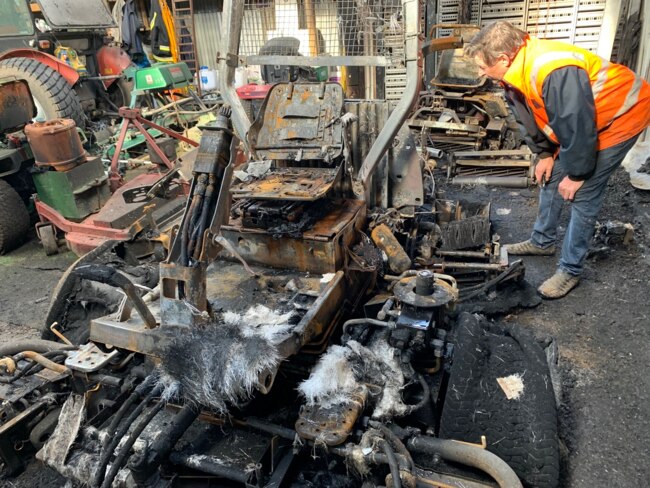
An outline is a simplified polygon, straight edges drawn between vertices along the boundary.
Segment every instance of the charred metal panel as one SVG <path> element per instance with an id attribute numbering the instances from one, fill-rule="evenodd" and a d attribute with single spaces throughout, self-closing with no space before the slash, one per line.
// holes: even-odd
<path id="1" fill-rule="evenodd" d="M 31 120 L 36 114 L 36 109 L 27 82 L 20 80 L 6 82 L 0 79 L 0 131 L 3 133 L 12 129 L 17 129 L 23 126 Z"/>
<path id="2" fill-rule="evenodd" d="M 424 187 L 422 177 L 422 161 L 416 150 L 415 141 L 407 125 L 403 125 L 396 137 L 392 148 L 389 154 L 390 158 L 389 171 L 391 185 L 389 207 L 400 208 L 407 206 L 421 206 L 424 202 Z"/>
<path id="3" fill-rule="evenodd" d="M 270 171 L 261 178 L 249 183 L 243 183 L 236 186 L 231 189 L 234 198 L 243 198 L 292 200 L 313 201 L 323 197 L 332 187 L 338 178 L 340 168 L 281 168 Z"/>
<path id="4" fill-rule="evenodd" d="M 260 158 L 283 160 L 323 160 L 329 162 L 340 156 L 343 149 L 342 124 L 341 119 L 344 94 L 341 86 L 337 83 L 278 83 L 271 88 L 264 102 L 260 112 L 264 116 L 258 118 L 251 127 L 248 142 Z"/>
<path id="5" fill-rule="evenodd" d="M 222 227 L 222 234 L 233 246 L 243 259 L 249 263 L 280 268 L 287 268 L 318 273 L 334 272 L 342 266 L 345 255 L 345 247 L 352 245 L 356 237 L 355 228 L 361 224 L 365 217 L 365 205 L 359 201 L 346 201 L 339 207 L 335 208 L 321 219 L 310 229 L 303 232 L 302 239 L 283 237 L 277 239 L 269 233 L 261 229 L 244 228 L 240 220 L 232 221 L 227 225 Z"/>
<path id="6" fill-rule="evenodd" d="M 353 100 L 345 102 L 344 111 L 355 115 L 356 119 L 349 127 L 349 135 L 351 143 L 351 159 L 355 174 L 359 171 L 365 158 L 390 114 L 390 104 L 384 101 Z M 368 207 L 379 206 L 387 207 L 388 200 L 387 177 L 388 167 L 386 155 L 377 167 L 371 179 L 370 188 L 370 198 L 368 202 Z"/>

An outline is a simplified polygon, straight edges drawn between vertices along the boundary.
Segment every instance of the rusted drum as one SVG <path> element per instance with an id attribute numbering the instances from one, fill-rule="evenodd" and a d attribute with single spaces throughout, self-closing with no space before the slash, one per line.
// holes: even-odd
<path id="1" fill-rule="evenodd" d="M 86 161 L 86 154 L 83 148 L 81 140 L 76 128 L 75 122 L 71 119 L 54 119 L 49 121 L 32 123 L 26 126 L 24 130 L 33 153 L 37 166 L 50 166 L 59 171 L 66 171 Z"/>

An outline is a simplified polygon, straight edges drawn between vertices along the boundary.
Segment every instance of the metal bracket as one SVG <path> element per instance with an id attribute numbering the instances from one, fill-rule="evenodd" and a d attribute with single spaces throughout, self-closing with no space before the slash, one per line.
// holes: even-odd
<path id="1" fill-rule="evenodd" d="M 65 365 L 70 369 L 87 373 L 97 371 L 105 366 L 119 354 L 119 350 L 115 349 L 109 353 L 105 353 L 98 348 L 94 343 L 90 342 L 80 347 L 78 351 L 71 352 L 65 361 Z"/>

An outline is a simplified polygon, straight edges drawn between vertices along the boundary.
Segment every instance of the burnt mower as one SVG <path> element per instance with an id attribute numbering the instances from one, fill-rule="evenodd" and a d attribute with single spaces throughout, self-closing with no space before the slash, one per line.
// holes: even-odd
<path id="1" fill-rule="evenodd" d="M 226 101 L 214 123 L 203 131 L 194 166 L 188 201 L 166 261 L 136 267 L 125 258 L 121 246 L 106 243 L 72 265 L 54 292 L 42 340 L 2 345 L 0 456 L 8 472 L 18 472 L 31 452 L 74 484 L 99 487 L 164 486 L 351 486 L 557 487 L 559 471 L 556 405 L 547 353 L 553 349 L 515 326 L 500 326 L 479 315 L 456 313 L 467 285 L 472 293 L 519 287 L 523 269 L 520 262 L 511 263 L 492 239 L 478 251 L 457 251 L 456 262 L 467 252 L 473 273 L 490 273 L 479 288 L 459 281 L 434 258 L 451 259 L 452 238 L 481 227 L 482 214 L 459 209 L 456 218 L 438 222 L 433 183 L 424 172 L 400 105 L 386 121 L 359 118 L 369 101 L 346 101 L 338 83 L 277 83 L 270 90 L 252 126 L 233 88 L 234 67 L 223 62 Z M 244 2 L 225 2 L 224 37 L 234 43 L 227 51 L 236 53 Z M 416 2 L 392 7 L 404 15 L 408 54 L 416 51 L 419 13 Z M 407 69 L 418 79 L 417 57 L 407 56 Z M 241 144 L 247 147 L 246 165 L 235 167 Z M 103 296 L 103 305 L 89 310 L 91 296 Z M 362 148 L 359 131 L 375 136 Z M 417 82 L 405 95 L 405 106 L 417 91 Z M 465 216 L 473 220 L 468 228 L 460 225 Z M 370 110 L 383 110 L 378 100 Z"/>

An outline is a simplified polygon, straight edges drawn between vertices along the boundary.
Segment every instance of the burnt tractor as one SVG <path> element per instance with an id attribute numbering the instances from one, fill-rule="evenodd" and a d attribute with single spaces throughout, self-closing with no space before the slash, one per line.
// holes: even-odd
<path id="1" fill-rule="evenodd" d="M 433 181 L 424 170 L 410 132 L 403 124 L 418 91 L 418 3 L 372 2 L 375 34 L 383 27 L 401 31 L 405 46 L 403 62 L 410 79 L 404 96 L 387 118 L 388 106 L 383 100 L 346 100 L 338 82 L 273 84 L 254 123 L 249 121 L 233 86 L 236 62 L 222 60 L 225 105 L 212 125 L 205 127 L 195 159 L 188 202 L 166 261 L 135 264 L 118 246 L 105 243 L 72 265 L 54 292 L 42 340 L 2 345 L 0 453 L 7 472 L 19 472 L 30 452 L 75 484 L 91 486 L 386 486 L 557 487 L 559 469 L 556 406 L 547 346 L 514 325 L 502 326 L 461 310 L 475 298 L 508 285 L 515 294 L 524 272 L 520 261 L 511 262 L 489 231 L 478 245 L 473 241 L 486 228 L 485 215 L 455 203 L 436 202 Z M 238 53 L 245 2 L 225 0 L 223 27 L 226 53 Z M 322 56 L 321 63 L 361 62 Z M 267 64 L 314 63 L 273 58 Z M 387 62 L 372 55 L 363 61 L 369 64 Z M 236 166 L 244 146 L 245 164 Z"/>

